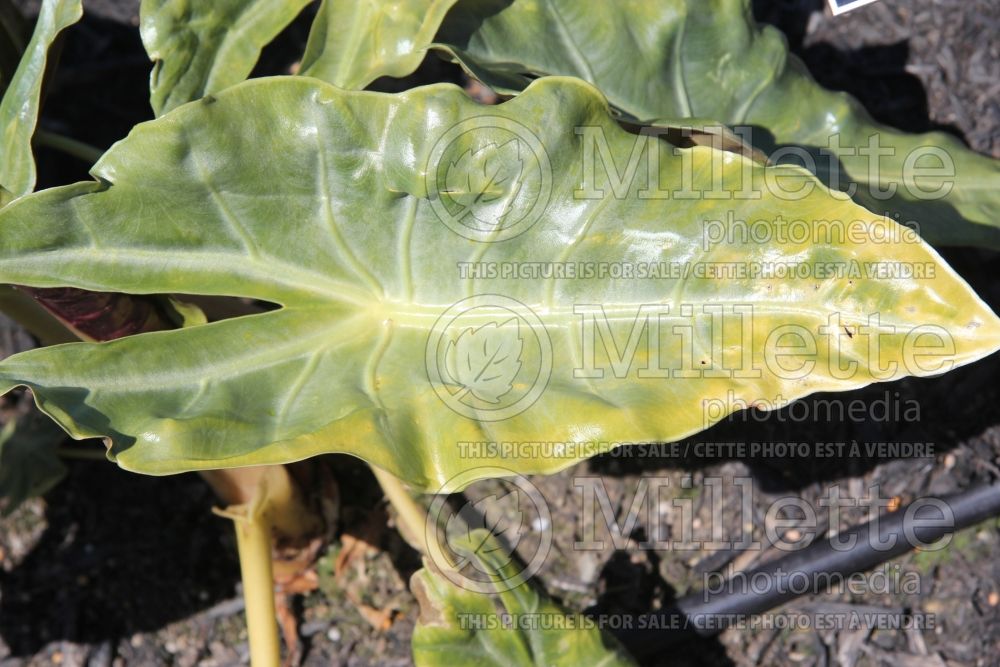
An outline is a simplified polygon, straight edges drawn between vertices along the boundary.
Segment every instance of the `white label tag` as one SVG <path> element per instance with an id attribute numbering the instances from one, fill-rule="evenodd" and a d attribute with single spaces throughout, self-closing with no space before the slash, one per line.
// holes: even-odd
<path id="1" fill-rule="evenodd" d="M 828 0 L 832 13 L 834 16 L 845 13 L 856 8 L 875 2 L 877 0 Z"/>

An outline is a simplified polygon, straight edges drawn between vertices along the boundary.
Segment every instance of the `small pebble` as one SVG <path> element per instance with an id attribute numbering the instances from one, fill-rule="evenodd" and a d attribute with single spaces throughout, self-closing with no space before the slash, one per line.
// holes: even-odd
<path id="1" fill-rule="evenodd" d="M 551 528 L 551 522 L 548 517 L 536 517 L 532 519 L 531 526 L 532 530 L 536 532 L 545 532 Z"/>
<path id="2" fill-rule="evenodd" d="M 341 632 L 338 627 L 334 626 L 328 630 L 327 634 L 327 638 L 332 642 L 338 642 L 341 638 Z"/>

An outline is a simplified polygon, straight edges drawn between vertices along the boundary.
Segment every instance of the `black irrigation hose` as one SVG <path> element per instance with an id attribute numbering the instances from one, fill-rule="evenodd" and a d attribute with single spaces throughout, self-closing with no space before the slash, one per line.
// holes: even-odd
<path id="1" fill-rule="evenodd" d="M 903 508 L 843 532 L 829 540 L 819 541 L 739 576 L 744 582 L 753 581 L 752 586 L 722 586 L 722 592 L 700 592 L 679 598 L 669 610 L 635 617 L 631 628 L 616 632 L 620 640 L 637 656 L 647 655 L 694 636 L 709 637 L 722 632 L 728 624 L 765 612 L 801 595 L 824 592 L 832 578 L 864 572 L 918 546 L 930 544 L 949 534 L 1000 514 L 1000 483 L 994 483 L 935 500 L 922 497 Z M 835 542 L 843 545 L 852 535 L 855 540 L 851 548 L 835 547 Z M 948 517 L 942 503 L 949 508 L 952 516 Z M 806 590 L 800 582 L 811 582 Z"/>

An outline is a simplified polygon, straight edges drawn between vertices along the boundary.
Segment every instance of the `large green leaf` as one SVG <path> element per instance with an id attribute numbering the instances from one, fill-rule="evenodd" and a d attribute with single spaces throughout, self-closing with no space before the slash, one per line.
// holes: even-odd
<path id="1" fill-rule="evenodd" d="M 42 81 L 46 66 L 49 47 L 62 30 L 78 21 L 82 15 L 81 0 L 43 0 L 34 32 L 17 69 L 0 102 L 0 185 L 0 206 L 12 198 L 28 193 L 34 188 L 36 174 L 31 142 L 35 129 L 40 101 Z"/>
<path id="2" fill-rule="evenodd" d="M 907 134 L 874 122 L 860 104 L 849 95 L 825 90 L 813 80 L 800 60 L 789 54 L 784 36 L 773 27 L 755 25 L 748 0 L 619 0 L 587 4 L 572 0 L 462 0 L 449 13 L 436 40 L 474 75 L 501 92 L 515 93 L 539 75 L 576 75 L 596 85 L 614 106 L 635 119 L 701 117 L 736 126 L 751 126 L 751 142 L 769 154 L 785 145 L 807 148 L 806 162 L 828 186 L 856 189 L 855 200 L 878 214 L 896 215 L 899 222 L 916 222 L 922 235 L 933 243 L 1000 246 L 1000 162 L 970 151 L 953 137 L 942 133 Z M 885 149 L 895 151 L 873 164 L 865 153 L 874 134 Z M 944 152 L 954 161 L 954 177 L 934 172 Z M 785 161 L 803 159 L 783 151 Z M 889 187 L 896 189 L 892 197 L 879 192 Z M 837 135 L 839 144 L 831 148 L 832 137 Z M 942 193 L 946 195 L 929 197 L 921 193 Z"/>
<path id="3" fill-rule="evenodd" d="M 414 629 L 412 645 L 415 664 L 419 667 L 439 665 L 469 665 L 498 667 L 622 666 L 635 664 L 614 639 L 602 633 L 595 623 L 580 615 L 569 613 L 526 582 L 510 589 L 506 582 L 517 576 L 516 565 L 503 553 L 503 549 L 487 531 L 479 530 L 470 533 L 467 539 L 452 541 L 456 551 L 476 564 L 479 571 L 504 584 L 498 587 L 497 597 L 503 611 L 499 612 L 493 596 L 460 587 L 429 564 L 411 577 L 411 587 L 420 603 L 420 616 Z"/>
<path id="4" fill-rule="evenodd" d="M 151 77 L 151 105 L 157 116 L 182 104 L 216 92 L 245 80 L 255 65 L 264 46 L 270 42 L 313 0 L 142 0 L 140 7 L 140 33 L 147 52 L 155 63 Z"/>
<path id="5" fill-rule="evenodd" d="M 413 72 L 421 62 L 445 14 L 457 0 L 414 0 L 347 2 L 339 0 L 323 0 L 312 28 L 302 63 L 301 74 L 319 78 L 344 88 L 362 89 L 380 76 L 405 76 Z"/>
<path id="6" fill-rule="evenodd" d="M 527 472 L 554 472 L 594 453 L 603 441 L 669 441 L 701 430 L 744 402 L 772 405 L 817 391 L 844 390 L 910 374 L 929 375 L 979 358 L 1000 346 L 1000 322 L 930 247 L 892 222 L 832 194 L 797 167 L 762 167 L 739 155 L 701 147 L 683 149 L 620 129 L 599 92 L 578 79 L 544 78 L 504 105 L 481 107 L 453 85 L 436 85 L 396 95 L 344 91 L 308 77 L 252 80 L 137 127 L 92 169 L 96 180 L 28 195 L 0 212 L 0 281 L 39 287 L 72 286 L 101 291 L 239 296 L 279 303 L 275 311 L 176 330 L 137 335 L 101 344 L 75 343 L 25 352 L 0 363 L 0 389 L 30 385 L 41 407 L 76 437 L 111 436 L 111 454 L 124 468 L 153 474 L 295 460 L 325 452 L 350 452 L 424 489 L 437 489 L 456 474 L 472 471 L 450 489 L 496 473 L 485 465 Z M 459 274 L 464 261 L 605 267 L 670 265 L 685 271 L 648 279 L 579 274 L 570 280 L 547 275 Z M 636 174 L 645 174 L 651 161 L 660 184 L 685 184 L 698 198 L 651 197 L 640 178 L 622 180 L 586 162 L 593 133 L 604 135 L 610 156 L 619 166 L 638 154 Z M 818 336 L 813 372 L 798 376 L 772 366 L 770 335 L 797 325 Z M 910 363 L 917 326 L 934 326 L 950 340 L 938 367 Z M 698 275 L 702 261 L 809 271 L 807 278 Z M 840 262 L 867 271 L 884 263 L 923 267 L 923 278 L 818 273 Z M 502 450 L 467 450 L 461 442 L 561 442 L 545 455 L 512 456 Z M 705 248 L 705 228 L 735 230 L 738 219 L 753 220 L 772 239 L 728 238 Z M 864 237 L 811 239 L 823 220 L 859 221 Z M 759 182 L 780 177 L 814 187 L 797 200 L 779 196 Z M 777 238 L 781 219 L 804 220 L 809 239 Z M 670 306 L 630 338 L 644 306 Z M 845 377 L 829 363 L 836 350 L 857 368 Z M 897 364 L 881 373 L 869 362 L 869 340 L 879 340 L 879 364 Z M 846 335 L 815 333 L 839 312 Z M 711 333 L 717 308 L 727 310 L 723 341 Z M 733 398 L 720 413 L 703 414 L 704 400 Z M 743 176 L 757 184 L 746 200 L 735 193 Z M 725 377 L 734 366 L 756 377 Z M 882 318 L 870 331 L 862 328 L 874 312 Z M 787 351 L 794 365 L 810 353 Z M 735 314 L 742 304 L 753 308 L 753 317 Z"/>

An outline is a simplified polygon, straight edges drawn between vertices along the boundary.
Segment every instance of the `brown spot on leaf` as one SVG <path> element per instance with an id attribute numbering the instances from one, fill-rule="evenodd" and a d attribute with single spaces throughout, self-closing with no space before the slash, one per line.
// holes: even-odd
<path id="1" fill-rule="evenodd" d="M 426 576 L 433 576 L 426 572 L 418 571 L 411 577 L 410 584 L 410 588 L 419 605 L 419 613 L 418 622 L 423 625 L 445 627 L 447 624 L 440 608 L 435 605 L 427 591 L 426 585 L 422 578 Z"/>

